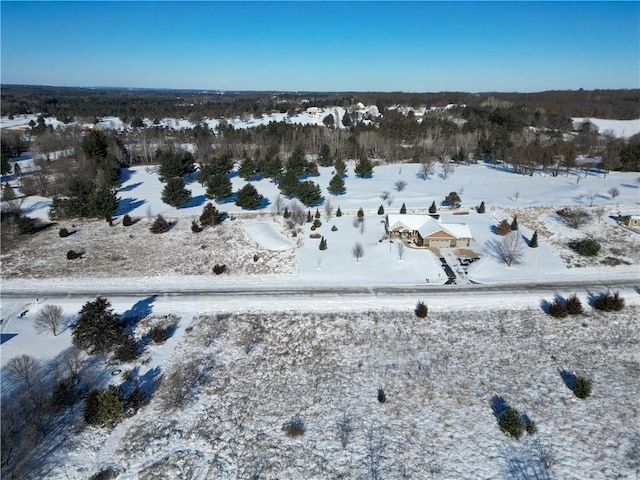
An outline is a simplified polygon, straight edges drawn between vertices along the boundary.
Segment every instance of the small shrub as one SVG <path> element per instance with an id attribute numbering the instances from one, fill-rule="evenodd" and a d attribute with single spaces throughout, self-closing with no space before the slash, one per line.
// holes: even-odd
<path id="1" fill-rule="evenodd" d="M 517 439 L 520 439 L 525 430 L 526 426 L 518 411 L 512 407 L 508 407 L 502 414 L 499 419 L 499 427 L 504 433 Z"/>
<path id="2" fill-rule="evenodd" d="M 219 275 L 223 273 L 227 270 L 226 267 L 227 266 L 223 264 L 223 265 L 216 264 L 213 268 L 213 272 L 217 275 Z"/>
<path id="3" fill-rule="evenodd" d="M 568 314 L 574 315 L 578 315 L 583 313 L 583 308 L 580 300 L 575 293 L 567 299 L 566 304 L 566 310 Z"/>
<path id="4" fill-rule="evenodd" d="M 536 433 L 537 431 L 537 427 L 534 421 L 529 419 L 525 422 L 525 430 L 527 434 L 532 435 Z"/>
<path id="5" fill-rule="evenodd" d="M 336 232 L 334 231 L 338 231 L 338 228 L 334 225 L 331 227 L 331 231 Z"/>
<path id="6" fill-rule="evenodd" d="M 586 239 L 580 240 L 573 243 L 574 249 L 580 254 L 584 256 L 596 256 L 599 252 L 601 247 L 598 241 L 594 239 L 588 238 Z"/>
<path id="7" fill-rule="evenodd" d="M 386 401 L 386 393 L 385 395 L 384 389 L 380 388 L 378 390 L 377 398 L 380 403 L 385 403 Z"/>
<path id="8" fill-rule="evenodd" d="M 137 359 L 140 354 L 139 347 L 138 343 L 132 335 L 123 335 L 121 339 L 119 344 L 114 351 L 114 357 L 118 360 L 122 362 L 130 362 Z"/>
<path id="9" fill-rule="evenodd" d="M 96 473 L 90 477 L 89 476 L 89 480 L 113 480 L 117 478 L 119 474 L 116 470 L 110 467 L 109 468 L 99 471 L 101 472 Z"/>
<path id="10" fill-rule="evenodd" d="M 503 219 L 498 225 L 496 228 L 496 232 L 500 235 L 508 235 L 511 231 L 511 224 L 505 219 Z"/>
<path id="11" fill-rule="evenodd" d="M 133 225 L 133 221 L 130 215 L 126 214 L 125 214 L 122 220 L 122 223 L 125 227 Z"/>
<path id="12" fill-rule="evenodd" d="M 312 233 L 311 235 L 310 233 L 310 238 L 315 239 L 321 238 L 321 235 L 318 233 Z"/>
<path id="13" fill-rule="evenodd" d="M 316 229 L 321 227 L 322 223 L 319 219 L 316 218 L 313 222 L 313 227 L 317 228 Z"/>
<path id="14" fill-rule="evenodd" d="M 593 305 L 595 309 L 603 311 L 619 311 L 623 309 L 625 304 L 624 298 L 620 297 L 619 292 L 612 293 L 608 292 L 601 295 L 594 300 Z"/>
<path id="15" fill-rule="evenodd" d="M 590 396 L 592 389 L 592 384 L 591 380 L 581 376 L 576 376 L 574 381 L 573 388 L 573 392 L 575 396 L 581 399 L 585 399 Z"/>
<path id="16" fill-rule="evenodd" d="M 168 333 L 167 328 L 159 325 L 156 325 L 152 330 L 152 338 L 154 343 L 159 344 L 164 343 L 168 338 Z"/>
<path id="17" fill-rule="evenodd" d="M 336 217 L 341 217 L 342 215 L 342 213 L 340 207 L 338 207 L 336 211 Z"/>
<path id="18" fill-rule="evenodd" d="M 362 208 L 359 208 L 358 212 L 357 210 L 357 217 L 359 218 L 363 218 L 364 216 L 364 212 Z"/>
<path id="19" fill-rule="evenodd" d="M 80 254 L 76 252 L 73 250 L 69 250 L 66 255 L 66 256 L 68 260 L 72 260 L 80 257 Z"/>
<path id="20" fill-rule="evenodd" d="M 424 318 L 427 316 L 428 312 L 428 308 L 426 304 L 422 301 L 419 301 L 416 305 L 415 309 L 414 311 L 416 316 L 420 318 Z"/>
<path id="21" fill-rule="evenodd" d="M 153 223 L 150 228 L 151 233 L 157 234 L 167 232 L 169 229 L 169 225 L 162 215 L 158 215 Z"/>
<path id="22" fill-rule="evenodd" d="M 33 218 L 26 216 L 20 215 L 17 220 L 18 231 L 20 235 L 29 235 L 35 233 L 36 229 L 36 222 Z"/>
<path id="23" fill-rule="evenodd" d="M 126 403 L 128 407 L 137 410 L 149 403 L 148 402 L 149 400 L 148 395 L 147 395 L 137 384 L 127 399 Z"/>
<path id="24" fill-rule="evenodd" d="M 286 435 L 292 438 L 303 436 L 306 430 L 306 427 L 303 420 L 299 418 L 294 418 L 289 422 L 283 425 L 282 429 Z"/>
<path id="25" fill-rule="evenodd" d="M 198 224 L 196 220 L 193 220 L 192 223 L 191 227 L 191 231 L 194 233 L 198 233 L 202 231 L 202 227 Z"/>
<path id="26" fill-rule="evenodd" d="M 556 318 L 565 318 L 568 314 L 566 304 L 565 302 L 558 298 L 549 303 L 547 313 L 552 316 Z"/>
<path id="27" fill-rule="evenodd" d="M 64 238 L 68 237 L 70 234 L 68 230 L 69 229 L 64 228 L 60 228 L 59 233 L 59 237 Z"/>
<path id="28" fill-rule="evenodd" d="M 325 238 L 323 237 L 322 237 L 319 245 L 319 249 L 322 251 L 326 250 L 327 248 L 327 243 Z"/>

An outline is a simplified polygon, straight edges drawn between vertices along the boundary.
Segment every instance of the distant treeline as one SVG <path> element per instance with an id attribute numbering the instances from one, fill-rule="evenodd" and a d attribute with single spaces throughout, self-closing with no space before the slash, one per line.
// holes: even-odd
<path id="1" fill-rule="evenodd" d="M 487 104 L 497 106 L 513 106 L 561 117 L 589 117 L 615 119 L 629 119 L 640 118 L 640 89 L 616 90 L 562 90 L 533 93 L 507 93 L 491 92 L 481 93 L 451 92 L 427 93 L 379 92 L 229 92 L 178 90 L 150 90 L 7 85 L 3 85 L 1 93 L 1 112 L 2 116 L 40 113 L 53 116 L 63 121 L 78 118 L 90 121 L 97 117 L 117 116 L 129 123 L 133 118 L 187 118 L 196 122 L 205 117 L 211 118 L 232 117 L 241 115 L 269 113 L 274 111 L 289 112 L 309 106 L 327 107 L 332 106 L 348 107 L 360 102 L 366 105 L 376 105 L 381 112 L 394 104 L 417 108 L 426 106 L 442 107 L 451 104 L 479 107 Z"/>

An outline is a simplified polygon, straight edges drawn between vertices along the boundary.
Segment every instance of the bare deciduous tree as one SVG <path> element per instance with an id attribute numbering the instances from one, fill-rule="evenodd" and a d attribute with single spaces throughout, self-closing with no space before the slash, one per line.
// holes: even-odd
<path id="1" fill-rule="evenodd" d="M 360 232 L 362 236 L 365 230 L 365 218 L 363 217 L 355 217 L 353 220 L 352 224 L 356 230 L 357 228 Z"/>
<path id="2" fill-rule="evenodd" d="M 503 262 L 508 266 L 520 263 L 524 254 L 524 243 L 520 235 L 517 231 L 513 231 L 499 240 L 494 240 L 490 242 L 489 247 L 490 249 L 499 260 Z"/>
<path id="3" fill-rule="evenodd" d="M 593 210 L 594 215 L 595 214 L 598 219 L 598 222 L 599 224 L 605 212 L 605 208 L 603 206 L 599 206 Z"/>
<path id="4" fill-rule="evenodd" d="M 364 250 L 362 245 L 360 242 L 356 242 L 352 248 L 351 254 L 355 259 L 356 257 L 356 261 L 359 262 L 359 259 L 363 257 L 364 254 Z"/>
<path id="5" fill-rule="evenodd" d="M 443 178 L 445 181 L 448 177 L 450 175 L 453 173 L 455 168 L 453 163 L 447 160 L 442 163 L 442 172 Z"/>
<path id="6" fill-rule="evenodd" d="M 592 207 L 596 198 L 597 198 L 597 192 L 593 191 L 589 191 L 585 196 L 589 201 L 589 206 Z"/>
<path id="7" fill-rule="evenodd" d="M 614 187 L 613 187 L 608 190 L 609 195 L 610 195 L 612 200 L 618 196 L 619 196 L 620 192 L 618 188 Z"/>
<path id="8" fill-rule="evenodd" d="M 407 184 L 407 182 L 403 180 L 400 180 L 395 182 L 395 190 L 399 192 L 400 192 L 406 188 Z"/>
<path id="9" fill-rule="evenodd" d="M 302 204 L 298 201 L 294 199 L 289 203 L 290 218 L 294 223 L 298 225 L 302 225 L 306 220 L 306 212 Z"/>
<path id="10" fill-rule="evenodd" d="M 275 198 L 274 200 L 273 207 L 277 214 L 279 215 L 284 206 L 284 199 L 281 194 L 278 194 Z"/>
<path id="11" fill-rule="evenodd" d="M 324 205 L 324 210 L 325 216 L 327 220 L 331 219 L 333 215 L 333 206 L 330 200 L 330 199 L 327 198 Z"/>
<path id="12" fill-rule="evenodd" d="M 429 176 L 433 174 L 434 166 L 434 160 L 431 158 L 427 158 L 422 161 L 420 167 L 419 173 L 423 180 L 426 181 L 426 180 Z"/>
<path id="13" fill-rule="evenodd" d="M 47 331 L 51 331 L 55 337 L 65 328 L 66 321 L 63 314 L 63 310 L 60 306 L 48 304 L 44 306 L 37 314 L 34 320 L 34 327 L 39 334 Z"/>
<path id="14" fill-rule="evenodd" d="M 31 387 L 35 380 L 40 378 L 41 374 L 41 363 L 35 358 L 29 355 L 25 354 L 12 358 L 8 361 L 6 366 L 8 375 L 16 381 L 23 381 L 29 389 Z"/>
<path id="15" fill-rule="evenodd" d="M 572 209 L 566 208 L 559 211 L 558 214 L 567 225 L 573 228 L 577 229 L 582 226 L 589 222 L 590 218 L 589 214 L 586 210 L 579 208 Z"/>
<path id="16" fill-rule="evenodd" d="M 338 422 L 338 436 L 341 442 L 342 447 L 345 448 L 347 447 L 350 440 L 353 429 L 351 416 L 344 412 L 343 411 L 343 416 Z"/>

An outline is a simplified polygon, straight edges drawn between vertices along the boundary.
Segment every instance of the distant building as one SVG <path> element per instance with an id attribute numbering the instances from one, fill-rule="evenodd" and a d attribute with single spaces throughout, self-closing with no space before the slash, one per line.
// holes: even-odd
<path id="1" fill-rule="evenodd" d="M 419 247 L 430 248 L 441 248 L 468 247 L 472 238 L 471 232 L 467 224 L 461 223 L 443 223 L 428 215 L 416 215 L 396 214 L 387 216 L 388 231 L 391 237 L 404 239 Z"/>
<path id="2" fill-rule="evenodd" d="M 640 227 L 640 215 L 623 215 L 625 216 L 620 216 L 619 220 L 623 225 L 631 227 Z"/>

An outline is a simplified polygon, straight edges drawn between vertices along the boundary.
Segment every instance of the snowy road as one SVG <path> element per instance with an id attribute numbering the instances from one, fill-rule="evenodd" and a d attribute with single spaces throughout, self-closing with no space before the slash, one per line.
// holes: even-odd
<path id="1" fill-rule="evenodd" d="M 406 309 L 418 300 L 428 301 L 430 308 L 450 308 L 454 304 L 456 308 L 477 307 L 529 307 L 539 304 L 540 300 L 553 298 L 555 294 L 564 295 L 575 293 L 585 298 L 611 289 L 620 291 L 626 298 L 635 303 L 640 291 L 640 280 L 635 276 L 619 279 L 597 279 L 593 278 L 533 283 L 521 283 L 447 286 L 441 285 L 363 285 L 347 286 L 343 284 L 315 286 L 307 284 L 293 285 L 289 282 L 272 285 L 262 281 L 208 285 L 177 281 L 172 284 L 167 282 L 132 285 L 125 281 L 70 286 L 62 284 L 45 286 L 34 283 L 17 287 L 2 288 L 2 301 L 4 305 L 16 304 L 27 299 L 42 298 L 51 303 L 88 299 L 100 295 L 107 296 L 112 302 L 120 299 L 125 304 L 128 298 L 155 296 L 157 305 L 164 304 L 166 309 L 174 309 L 179 305 L 202 311 L 238 311 L 257 310 L 272 311 L 289 310 L 312 311 L 351 311 L 383 308 L 390 309 Z"/>

